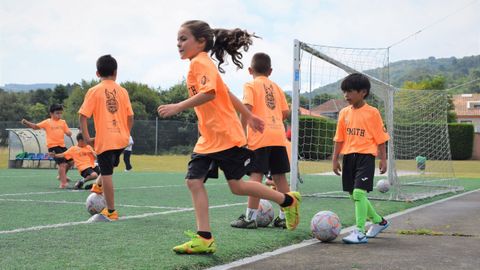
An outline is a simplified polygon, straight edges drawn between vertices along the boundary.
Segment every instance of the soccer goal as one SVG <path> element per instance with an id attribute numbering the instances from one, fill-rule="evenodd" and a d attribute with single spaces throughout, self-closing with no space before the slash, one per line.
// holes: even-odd
<path id="1" fill-rule="evenodd" d="M 344 102 L 340 88 L 341 80 L 350 73 L 359 72 L 367 75 L 370 79 L 372 86 L 367 103 L 379 109 L 391 138 L 387 144 L 388 170 L 384 176 L 376 173 L 375 182 L 387 178 L 392 188 L 385 194 L 375 190 L 368 196 L 374 199 L 411 201 L 462 190 L 454 174 L 451 157 L 447 123 L 448 97 L 444 91 L 398 89 L 389 84 L 389 50 L 384 48 L 371 48 L 367 49 L 334 47 L 309 44 L 295 40 L 294 45 L 292 109 L 292 139 L 291 186 L 292 190 L 300 190 L 304 196 L 335 197 L 346 197 L 346 193 L 342 191 L 341 178 L 333 174 L 331 160 L 336 123 L 339 111 L 348 104 Z M 329 94 L 334 97 L 319 104 L 315 98 L 320 94 Z"/>

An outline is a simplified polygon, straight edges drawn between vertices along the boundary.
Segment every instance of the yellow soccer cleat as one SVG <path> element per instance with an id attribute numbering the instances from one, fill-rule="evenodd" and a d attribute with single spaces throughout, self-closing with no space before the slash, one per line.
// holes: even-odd
<path id="1" fill-rule="evenodd" d="M 286 222 L 286 226 L 288 230 L 295 230 L 299 223 L 300 218 L 299 215 L 299 207 L 301 203 L 301 196 L 299 192 L 298 192 L 292 191 L 294 192 L 288 192 L 287 194 L 291 196 L 294 200 L 292 204 L 288 207 L 283 208 L 283 210 L 285 214 Z"/>
<path id="2" fill-rule="evenodd" d="M 98 184 L 93 184 L 91 189 L 91 193 L 92 192 L 102 195 L 103 194 L 103 190 L 102 186 L 96 185 Z"/>
<path id="3" fill-rule="evenodd" d="M 109 220 L 114 221 L 118 220 L 118 213 L 115 209 L 115 211 L 111 213 L 110 214 L 107 208 L 104 208 L 101 212 L 100 214 L 104 216 L 109 219 Z"/>
<path id="4" fill-rule="evenodd" d="M 216 250 L 216 245 L 213 237 L 210 239 L 206 239 L 191 231 L 186 231 L 185 234 L 192 239 L 191 240 L 181 245 L 175 246 L 172 250 L 178 254 L 205 254 L 214 253 Z"/>

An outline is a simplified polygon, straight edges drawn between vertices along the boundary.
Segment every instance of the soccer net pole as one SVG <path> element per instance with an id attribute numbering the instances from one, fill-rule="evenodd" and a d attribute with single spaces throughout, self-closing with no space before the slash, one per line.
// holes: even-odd
<path id="1" fill-rule="evenodd" d="M 305 51 L 341 69 L 350 74 L 353 73 L 361 73 L 369 77 L 372 84 L 384 89 L 386 89 L 387 96 L 385 99 L 386 117 L 390 119 L 390 121 L 385 121 L 391 138 L 388 144 L 387 158 L 388 166 L 388 178 L 390 183 L 394 186 L 396 181 L 394 157 L 393 118 L 393 99 L 396 88 L 389 84 L 354 69 L 324 54 L 302 42 L 296 39 L 295 38 L 293 49 L 293 77 L 292 100 L 292 113 L 291 122 L 292 130 L 299 130 L 299 112 L 300 108 L 299 104 L 301 89 L 300 81 L 301 67 L 301 50 Z M 297 190 L 299 181 L 301 181 L 299 176 L 298 145 L 299 141 L 298 132 L 292 132 L 291 142 L 292 146 L 290 185 L 291 190 Z M 396 196 L 393 192 L 391 196 Z"/>

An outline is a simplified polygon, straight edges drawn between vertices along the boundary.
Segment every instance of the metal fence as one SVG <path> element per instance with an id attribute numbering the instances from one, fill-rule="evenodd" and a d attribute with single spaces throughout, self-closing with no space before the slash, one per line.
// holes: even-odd
<path id="1" fill-rule="evenodd" d="M 181 154 L 186 154 L 191 153 L 192 149 L 198 138 L 198 133 L 197 124 L 179 121 L 167 120 L 136 120 L 131 133 L 134 140 L 133 154 L 143 154 L 154 155 L 170 153 Z M 8 147 L 8 131 L 5 129 L 14 128 L 25 128 L 19 121 L 0 121 L 0 147 Z M 89 122 L 89 130 L 92 137 L 94 135 L 93 121 Z M 68 121 L 69 127 L 78 127 L 73 125 Z M 78 122 L 74 124 L 78 125 Z"/>

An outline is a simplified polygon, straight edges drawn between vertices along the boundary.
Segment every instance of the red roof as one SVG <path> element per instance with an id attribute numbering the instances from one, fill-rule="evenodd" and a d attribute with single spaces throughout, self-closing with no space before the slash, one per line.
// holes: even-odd
<path id="1" fill-rule="evenodd" d="M 300 107 L 299 110 L 300 110 L 300 114 L 303 115 L 318 117 L 322 118 L 326 118 L 326 117 L 316 113 L 310 110 Z"/>
<path id="2" fill-rule="evenodd" d="M 480 116 L 480 94 L 461 94 L 459 95 L 453 95 L 453 101 L 455 108 L 455 114 L 456 112 L 457 117 Z"/>
<path id="3" fill-rule="evenodd" d="M 319 114 L 331 112 L 338 112 L 345 107 L 346 107 L 350 104 L 349 103 L 343 99 L 331 99 L 317 106 L 312 109 L 312 112 Z"/>

